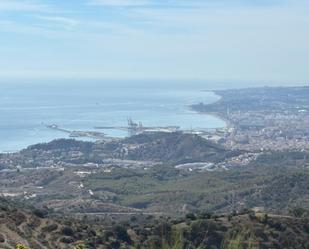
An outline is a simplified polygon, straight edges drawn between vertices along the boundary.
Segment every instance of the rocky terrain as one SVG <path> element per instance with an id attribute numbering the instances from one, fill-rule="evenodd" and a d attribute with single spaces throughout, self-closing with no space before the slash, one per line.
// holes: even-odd
<path id="1" fill-rule="evenodd" d="M 0 247 L 6 249 L 21 248 L 16 245 L 27 247 L 31 249 L 80 248 L 116 249 L 120 248 L 137 249 L 167 249 L 171 248 L 180 249 L 195 249 L 199 248 L 212 249 L 248 248 L 275 249 L 288 248 L 303 249 L 309 247 L 309 231 L 308 212 L 304 210 L 295 210 L 292 216 L 284 216 L 268 214 L 261 212 L 248 210 L 238 214 L 222 215 L 216 215 L 208 213 L 187 214 L 186 218 L 173 219 L 165 218 L 157 218 L 147 215 L 133 216 L 126 222 L 109 222 L 105 219 L 91 219 L 85 216 L 80 220 L 69 216 L 60 218 L 46 209 L 40 210 L 24 206 L 20 203 L 12 203 L 0 198 Z"/>

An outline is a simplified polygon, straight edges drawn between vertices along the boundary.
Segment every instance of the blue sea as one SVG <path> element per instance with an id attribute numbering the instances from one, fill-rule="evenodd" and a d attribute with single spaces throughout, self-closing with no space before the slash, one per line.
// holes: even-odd
<path id="1" fill-rule="evenodd" d="M 68 138 L 67 134 L 47 128 L 47 125 L 56 124 L 60 127 L 71 130 L 95 131 L 94 127 L 101 126 L 126 126 L 129 117 L 137 122 L 141 122 L 146 126 L 179 126 L 184 129 L 199 128 L 220 128 L 226 126 L 223 121 L 212 116 L 197 113 L 190 110 L 189 105 L 201 102 L 211 103 L 220 99 L 213 92 L 203 91 L 212 88 L 203 82 L 161 82 L 108 81 L 61 81 L 9 82 L 1 82 L 0 101 L 0 152 L 10 152 L 19 150 L 36 143 L 47 142 L 57 138 Z M 128 135 L 125 131 L 115 130 L 103 130 L 109 136 L 123 137 Z"/>

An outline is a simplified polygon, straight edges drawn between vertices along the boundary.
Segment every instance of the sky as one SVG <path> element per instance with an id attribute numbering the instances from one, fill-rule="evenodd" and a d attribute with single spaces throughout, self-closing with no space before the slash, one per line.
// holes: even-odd
<path id="1" fill-rule="evenodd" d="M 0 77 L 6 79 L 44 78 L 75 79 L 168 79 L 183 80 L 187 79 L 208 80 L 257 81 L 291 83 L 309 83 L 309 0 L 64 0 L 0 0 Z"/>

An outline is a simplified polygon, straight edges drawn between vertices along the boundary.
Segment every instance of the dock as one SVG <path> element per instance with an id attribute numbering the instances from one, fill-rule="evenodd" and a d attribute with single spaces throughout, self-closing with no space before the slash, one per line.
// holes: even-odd
<path id="1" fill-rule="evenodd" d="M 109 139 L 106 135 L 106 134 L 102 132 L 92 131 L 77 131 L 73 130 L 73 131 L 61 128 L 57 125 L 56 124 L 52 124 L 52 125 L 45 126 L 50 129 L 51 129 L 65 133 L 69 134 L 69 137 L 76 138 L 86 137 L 95 139 L 102 140 Z"/>

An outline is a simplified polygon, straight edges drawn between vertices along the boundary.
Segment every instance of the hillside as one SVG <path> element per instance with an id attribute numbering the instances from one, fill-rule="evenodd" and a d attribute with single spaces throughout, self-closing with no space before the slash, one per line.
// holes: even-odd
<path id="1" fill-rule="evenodd" d="M 127 159 L 138 160 L 148 160 L 177 163 L 195 162 L 204 161 L 212 161 L 221 160 L 231 155 L 221 146 L 196 135 L 186 134 L 178 132 L 174 133 L 157 133 L 143 134 L 125 139 L 122 143 L 125 145 L 127 144 L 135 147 L 133 150 L 128 152 Z"/>
<path id="2" fill-rule="evenodd" d="M 211 249 L 256 248 L 265 249 L 270 248 L 279 249 L 284 248 L 303 249 L 309 247 L 309 230 L 308 213 L 302 213 L 302 218 L 289 216 L 282 216 L 246 211 L 236 215 L 212 215 L 207 213 L 189 214 L 183 219 L 174 220 L 163 218 L 158 219 L 148 216 L 131 217 L 129 222 L 113 223 L 107 223 L 106 219 L 91 219 L 86 216 L 81 219 L 67 217 L 61 219 L 54 216 L 46 210 L 31 210 L 15 203 L 0 199 L 0 248 L 15 248 L 16 244 L 20 243 L 32 249 L 78 248 L 135 249 L 195 249 L 200 248 Z"/>
<path id="3" fill-rule="evenodd" d="M 189 162 L 209 161 L 210 162 L 223 160 L 238 153 L 236 152 L 229 152 L 219 145 L 211 142 L 196 135 L 186 134 L 179 132 L 173 133 L 157 133 L 143 134 L 124 139 L 117 139 L 107 142 L 102 141 L 96 142 L 86 142 L 70 139 L 61 139 L 46 143 L 34 145 L 27 148 L 18 153 L 8 154 L 0 154 L 0 167 L 4 168 L 21 165 L 23 167 L 43 167 L 60 162 L 73 163 L 99 163 L 109 159 L 129 160 L 142 161 L 153 161 L 159 163 L 166 163 L 173 164 Z"/>
<path id="4" fill-rule="evenodd" d="M 37 207 L 45 206 L 61 213 L 135 213 L 161 213 L 172 216 L 183 215 L 188 212 L 203 210 L 214 212 L 229 212 L 234 209 L 262 207 L 268 212 L 287 214 L 289 210 L 298 207 L 309 208 L 309 174 L 308 169 L 309 161 L 308 152 L 267 152 L 260 154 L 257 158 L 243 166 L 233 166 L 228 169 L 208 170 L 203 169 L 179 168 L 175 166 L 178 153 L 183 150 L 188 150 L 187 154 L 178 157 L 183 161 L 202 155 L 199 159 L 217 160 L 226 153 L 222 148 L 195 136 L 175 133 L 165 136 L 141 135 L 112 143 L 93 143 L 70 140 L 60 140 L 45 144 L 35 145 L 19 153 L 1 156 L 5 170 L 1 171 L 0 186 L 0 194 L 15 199 L 20 199 Z M 156 160 L 160 157 L 171 162 L 142 161 L 111 159 L 103 155 L 117 151 L 120 143 L 129 146 L 132 159 L 149 159 Z M 146 153 L 149 147 L 158 150 L 157 154 Z M 222 151 L 214 158 L 210 155 L 218 150 Z M 145 154 L 136 152 L 145 150 Z M 164 152 L 159 150 L 164 146 Z"/>

